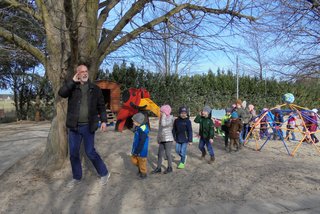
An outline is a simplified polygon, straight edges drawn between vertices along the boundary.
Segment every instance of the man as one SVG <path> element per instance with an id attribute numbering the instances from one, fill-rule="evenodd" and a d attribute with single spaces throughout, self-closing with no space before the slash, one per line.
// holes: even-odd
<path id="1" fill-rule="evenodd" d="M 86 65 L 82 64 L 77 67 L 76 72 L 72 80 L 67 81 L 60 89 L 58 93 L 62 98 L 68 98 L 68 105 L 66 125 L 68 129 L 68 141 L 69 145 L 71 168 L 72 166 L 73 179 L 68 183 L 67 187 L 71 188 L 80 183 L 82 176 L 82 171 L 80 155 L 80 146 L 83 139 L 84 143 L 84 146 L 86 154 L 93 164 L 96 169 L 98 174 L 101 176 L 100 183 L 101 185 L 105 185 L 109 179 L 110 175 L 104 162 L 94 148 L 94 140 L 95 132 L 98 127 L 98 121 L 101 120 L 101 130 L 106 132 L 106 120 L 107 122 L 104 100 L 101 90 L 94 84 L 89 81 L 88 69 Z M 99 120 L 98 114 L 101 116 Z"/>

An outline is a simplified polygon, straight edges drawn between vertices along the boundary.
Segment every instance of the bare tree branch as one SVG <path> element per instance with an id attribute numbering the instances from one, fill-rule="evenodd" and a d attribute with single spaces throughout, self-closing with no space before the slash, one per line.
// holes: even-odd
<path id="1" fill-rule="evenodd" d="M 134 16 L 138 13 L 144 8 L 146 4 L 150 2 L 150 0 L 140 0 L 133 4 L 131 7 L 120 20 L 112 30 L 110 34 L 104 39 L 102 37 L 102 39 L 97 50 L 98 52 L 98 57 L 101 58 L 101 55 L 106 56 L 105 51 L 116 37 L 117 37 L 122 30 Z M 102 61 L 103 60 L 99 61 L 102 62 Z"/>
<path id="2" fill-rule="evenodd" d="M 316 8 L 320 7 L 320 2 L 317 0 L 306 0 L 311 3 L 314 8 Z"/>
<path id="3" fill-rule="evenodd" d="M 8 41 L 19 46 L 21 49 L 25 50 L 31 54 L 36 58 L 43 64 L 45 64 L 46 59 L 44 54 L 37 48 L 32 45 L 27 41 L 9 31 L 2 27 L 0 27 L 0 37 L 2 37 Z"/>
<path id="4" fill-rule="evenodd" d="M 98 21 L 97 28 L 100 29 L 102 28 L 102 26 L 108 17 L 111 10 L 113 8 L 121 1 L 119 0 L 108 0 L 110 1 L 105 1 L 103 5 L 105 6 L 102 7 L 100 7 L 101 5 L 100 3 L 99 7 L 100 8 L 101 8 L 105 7 L 104 8 L 101 12 L 99 16 Z"/>
<path id="5" fill-rule="evenodd" d="M 105 0 L 107 1 L 100 2 L 98 8 L 101 9 L 105 7 L 109 4 L 110 0 Z"/>
<path id="6" fill-rule="evenodd" d="M 209 13 L 218 15 L 225 14 L 229 14 L 231 17 L 244 18 L 250 21 L 254 21 L 257 19 L 252 16 L 245 15 L 240 13 L 240 12 L 233 10 L 227 9 L 229 8 L 221 9 L 216 9 L 200 6 L 192 4 L 187 4 L 186 8 L 198 11 L 201 11 L 205 13 Z"/>
<path id="7" fill-rule="evenodd" d="M 153 27 L 162 22 L 166 21 L 175 14 L 176 14 L 185 9 L 190 9 L 205 12 L 203 13 L 218 14 L 216 15 L 223 14 L 227 14 L 240 18 L 245 18 L 250 21 L 255 21 L 255 18 L 252 16 L 248 16 L 235 11 L 223 9 L 215 9 L 204 7 L 199 6 L 187 3 L 186 4 L 182 4 L 172 9 L 167 13 L 166 14 L 151 21 L 134 30 L 111 44 L 105 49 L 105 45 L 100 45 L 99 48 L 99 52 L 103 54 L 99 56 L 99 62 L 102 62 L 106 55 L 107 55 L 116 50 L 120 47 L 136 38 L 141 34 L 145 32 L 149 31 L 153 29 Z"/>
<path id="8" fill-rule="evenodd" d="M 40 14 L 32 8 L 27 6 L 26 4 L 19 3 L 18 1 L 14 0 L 3 0 L 3 3 L 6 4 L 10 7 L 12 7 L 20 10 L 28 14 L 37 20 L 41 22 L 42 22 L 42 18 Z"/>

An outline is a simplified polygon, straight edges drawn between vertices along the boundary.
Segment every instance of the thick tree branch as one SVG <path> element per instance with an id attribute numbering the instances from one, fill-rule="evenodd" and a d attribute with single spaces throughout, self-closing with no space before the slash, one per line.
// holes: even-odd
<path id="1" fill-rule="evenodd" d="M 25 40 L 9 31 L 2 27 L 0 27 L 0 36 L 9 42 L 15 44 L 22 49 L 27 51 L 28 52 L 36 58 L 44 65 L 45 65 L 46 60 L 45 56 L 39 49 L 35 47 Z"/>
<path id="2" fill-rule="evenodd" d="M 106 7 L 110 0 L 105 0 L 107 1 L 100 2 L 98 8 L 101 9 L 105 7 Z"/>
<path id="3" fill-rule="evenodd" d="M 317 0 L 307 0 L 308 2 L 312 4 L 313 7 L 318 8 L 320 7 L 320 2 Z"/>
<path id="4" fill-rule="evenodd" d="M 254 17 L 245 15 L 235 11 L 224 9 L 215 9 L 203 7 L 187 3 L 186 4 L 182 4 L 174 8 L 164 15 L 153 20 L 147 23 L 127 34 L 121 38 L 109 45 L 109 47 L 105 49 L 104 50 L 102 45 L 100 51 L 100 52 L 104 52 L 99 58 L 99 62 L 102 62 L 105 57 L 109 54 L 125 44 L 133 40 L 143 33 L 151 30 L 155 26 L 160 23 L 166 21 L 175 14 L 176 14 L 185 9 L 189 9 L 193 10 L 202 11 L 205 13 L 218 14 L 216 15 L 224 14 L 228 14 L 234 17 L 243 18 L 247 19 L 248 20 L 253 21 L 257 20 Z"/>
<path id="5" fill-rule="evenodd" d="M 40 14 L 36 11 L 30 7 L 29 7 L 25 4 L 19 3 L 18 1 L 14 0 L 3 0 L 3 3 L 7 4 L 10 7 L 12 7 L 22 11 L 28 14 L 40 22 L 42 22 L 42 18 Z"/>
<path id="6" fill-rule="evenodd" d="M 257 19 L 252 16 L 245 15 L 237 11 L 228 9 L 229 6 L 224 9 L 217 9 L 209 8 L 192 4 L 187 4 L 186 8 L 189 9 L 199 11 L 201 11 L 205 13 L 216 14 L 216 15 L 227 14 L 233 17 L 242 18 L 244 18 L 250 21 L 254 21 Z"/>
<path id="7" fill-rule="evenodd" d="M 47 7 L 43 1 L 44 0 L 35 0 L 36 4 L 39 9 L 42 21 L 44 23 L 45 29 L 48 25 L 48 23 L 50 19 L 49 11 L 48 11 Z"/>
<path id="8" fill-rule="evenodd" d="M 104 8 L 101 12 L 99 16 L 98 21 L 97 29 L 101 29 L 103 24 L 106 20 L 108 18 L 110 10 L 116 6 L 120 1 L 121 0 L 111 0 L 104 2 L 105 4 L 104 3 Z M 100 4 L 99 7 L 100 9 Z"/>
<path id="9" fill-rule="evenodd" d="M 124 15 L 117 24 L 112 30 L 110 34 L 104 39 L 102 39 L 97 50 L 99 52 L 95 54 L 100 58 L 100 56 L 104 54 L 105 51 L 116 37 L 117 37 L 122 30 L 132 18 L 144 8 L 147 3 L 151 1 L 152 0 L 140 0 L 136 2 L 132 5 L 132 6 Z"/>

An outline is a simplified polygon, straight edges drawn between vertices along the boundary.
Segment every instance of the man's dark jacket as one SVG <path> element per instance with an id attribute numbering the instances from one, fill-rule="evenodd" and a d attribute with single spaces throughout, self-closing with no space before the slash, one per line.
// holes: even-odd
<path id="1" fill-rule="evenodd" d="M 62 98 L 68 98 L 68 105 L 66 125 L 69 128 L 77 128 L 80 110 L 81 100 L 81 96 L 82 96 L 80 87 L 80 83 L 77 83 L 72 80 L 69 80 L 61 87 L 58 93 Z M 105 107 L 104 98 L 100 89 L 97 85 L 93 84 L 89 80 L 88 103 L 88 119 L 89 123 L 90 131 L 93 132 L 98 128 L 99 119 L 102 123 L 107 121 L 106 115 L 106 111 Z M 100 119 L 99 117 L 100 114 Z"/>

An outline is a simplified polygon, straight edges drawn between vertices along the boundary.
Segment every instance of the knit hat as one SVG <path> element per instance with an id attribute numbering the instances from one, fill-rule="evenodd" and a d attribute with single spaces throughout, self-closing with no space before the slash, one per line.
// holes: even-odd
<path id="1" fill-rule="evenodd" d="M 135 113 L 137 114 L 133 115 L 132 120 L 140 124 L 140 125 L 144 123 L 145 118 L 144 114 L 140 113 Z"/>
<path id="2" fill-rule="evenodd" d="M 188 113 L 188 111 L 186 107 L 183 106 L 179 108 L 179 114 L 184 113 L 182 112 L 187 113 Z"/>
<path id="3" fill-rule="evenodd" d="M 310 110 L 313 112 L 316 114 L 317 114 L 318 110 L 314 108 L 315 109 Z"/>
<path id="4" fill-rule="evenodd" d="M 247 105 L 247 102 L 245 101 L 243 101 L 241 105 L 243 106 L 241 107 L 245 109 Z"/>
<path id="5" fill-rule="evenodd" d="M 254 109 L 254 105 L 250 104 L 248 106 L 249 111 L 252 111 Z"/>
<path id="6" fill-rule="evenodd" d="M 231 108 L 226 108 L 225 111 L 231 113 L 233 109 Z"/>
<path id="7" fill-rule="evenodd" d="M 209 106 L 205 106 L 203 109 L 203 112 L 206 112 L 210 114 L 211 112 L 211 108 Z"/>
<path id="8" fill-rule="evenodd" d="M 236 111 L 232 112 L 231 117 L 231 118 L 235 119 L 238 118 L 238 114 Z"/>
<path id="9" fill-rule="evenodd" d="M 171 107 L 168 105 L 163 105 L 162 107 L 161 105 L 160 112 L 167 114 L 165 115 L 168 116 L 171 114 Z"/>

